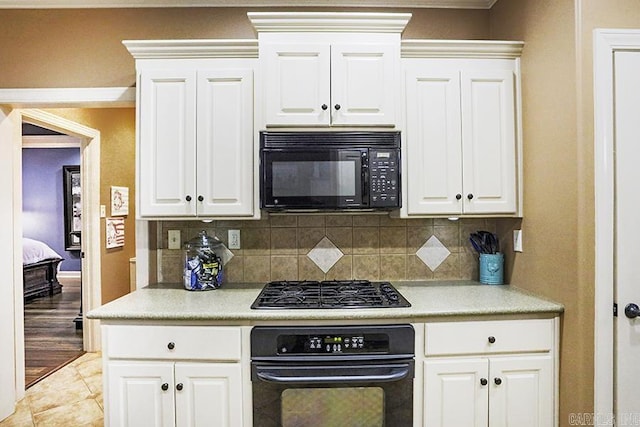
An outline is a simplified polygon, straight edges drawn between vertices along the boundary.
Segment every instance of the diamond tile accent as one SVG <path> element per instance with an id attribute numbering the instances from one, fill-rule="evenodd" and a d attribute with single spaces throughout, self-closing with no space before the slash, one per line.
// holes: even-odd
<path id="1" fill-rule="evenodd" d="M 342 251 L 334 245 L 332 241 L 325 236 L 319 241 L 313 249 L 311 249 L 307 255 L 324 273 L 327 273 L 344 255 Z"/>
<path id="2" fill-rule="evenodd" d="M 415 254 L 434 272 L 438 267 L 451 253 L 435 236 L 431 236 Z"/>

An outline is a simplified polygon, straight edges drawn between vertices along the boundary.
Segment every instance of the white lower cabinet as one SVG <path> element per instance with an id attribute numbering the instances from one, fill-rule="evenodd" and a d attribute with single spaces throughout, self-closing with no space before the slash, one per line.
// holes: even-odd
<path id="1" fill-rule="evenodd" d="M 479 427 L 547 427 L 556 425 L 556 403 L 555 344 L 553 318 L 515 321 L 460 322 L 427 324 L 425 328 L 425 358 L 423 364 L 423 426 L 428 427 L 458 427 L 462 426 Z"/>
<path id="2" fill-rule="evenodd" d="M 242 424 L 241 368 L 239 363 L 182 363 L 160 362 L 110 362 L 109 367 L 109 415 L 110 425 L 127 426 L 238 426 Z"/>
<path id="3" fill-rule="evenodd" d="M 117 427 L 162 426 L 195 426 L 234 427 L 243 425 L 243 379 L 241 363 L 241 338 L 240 328 L 229 327 L 185 326 L 117 326 L 103 326 L 105 356 L 104 394 L 105 400 L 105 426 Z"/>

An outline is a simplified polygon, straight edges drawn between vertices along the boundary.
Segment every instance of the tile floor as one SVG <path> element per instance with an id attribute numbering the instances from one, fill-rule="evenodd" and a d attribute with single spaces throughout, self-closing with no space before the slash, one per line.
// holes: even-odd
<path id="1" fill-rule="evenodd" d="M 27 390 L 24 398 L 17 405 L 16 412 L 11 416 L 0 423 L 0 427 L 38 427 L 103 426 L 102 371 L 102 361 L 100 353 L 87 353 L 72 362 L 34 385 Z"/>

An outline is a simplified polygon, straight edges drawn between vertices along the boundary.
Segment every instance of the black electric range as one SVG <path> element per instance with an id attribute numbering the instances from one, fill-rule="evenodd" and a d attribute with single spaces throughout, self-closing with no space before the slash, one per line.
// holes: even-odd
<path id="1" fill-rule="evenodd" d="M 276 281 L 267 283 L 252 305 L 251 309 L 304 309 L 355 308 L 376 308 L 411 307 L 410 303 L 388 282 L 371 282 L 367 280 L 335 280 L 333 281 Z"/>

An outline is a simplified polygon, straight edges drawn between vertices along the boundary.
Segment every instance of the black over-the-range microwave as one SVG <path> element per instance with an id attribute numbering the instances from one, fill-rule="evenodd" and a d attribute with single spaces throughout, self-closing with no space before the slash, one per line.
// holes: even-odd
<path id="1" fill-rule="evenodd" d="M 401 207 L 400 131 L 262 131 L 260 135 L 260 184 L 261 208 L 271 211 L 371 210 L 391 210 Z"/>

